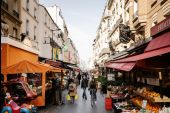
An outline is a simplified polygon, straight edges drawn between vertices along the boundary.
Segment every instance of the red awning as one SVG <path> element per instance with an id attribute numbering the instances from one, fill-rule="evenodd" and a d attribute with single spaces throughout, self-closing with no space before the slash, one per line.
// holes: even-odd
<path id="1" fill-rule="evenodd" d="M 145 52 L 157 49 L 165 47 L 170 46 L 170 32 L 166 33 L 162 35 L 161 35 L 154 39 L 150 42 L 145 50 Z"/>
<path id="2" fill-rule="evenodd" d="M 170 53 L 170 46 L 168 47 L 159 49 L 147 52 L 145 52 L 142 54 L 137 55 L 129 57 L 115 61 L 113 62 L 130 62 L 137 61 L 149 58 L 164 54 L 169 53 Z"/>
<path id="3" fill-rule="evenodd" d="M 115 69 L 124 71 L 128 71 L 132 70 L 132 69 L 135 65 L 137 63 L 133 62 L 128 62 L 130 63 L 111 63 L 105 64 L 106 67 Z"/>
<path id="4" fill-rule="evenodd" d="M 157 56 L 168 53 L 170 53 L 170 32 L 167 33 L 162 35 L 154 39 L 148 44 L 147 48 L 146 48 L 144 53 L 138 55 L 132 56 L 122 59 L 114 61 L 115 62 L 132 62 L 141 60 Z"/>

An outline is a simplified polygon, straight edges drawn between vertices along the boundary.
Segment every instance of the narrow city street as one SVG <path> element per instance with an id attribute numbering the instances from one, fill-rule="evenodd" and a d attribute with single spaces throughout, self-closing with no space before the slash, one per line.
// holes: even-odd
<path id="1" fill-rule="evenodd" d="M 113 110 L 109 111 L 105 110 L 105 104 L 104 102 L 105 96 L 101 95 L 100 90 L 98 90 L 97 95 L 97 99 L 98 97 L 97 101 L 96 106 L 92 108 L 90 102 L 90 95 L 88 90 L 86 90 L 87 95 L 88 97 L 87 96 L 87 101 L 83 100 L 82 95 L 83 91 L 80 87 L 79 85 L 78 87 L 79 99 L 73 104 L 66 102 L 66 104 L 60 106 L 50 105 L 46 107 L 48 108 L 42 109 L 38 112 L 41 113 L 114 113 L 114 111 Z"/>
<path id="2" fill-rule="evenodd" d="M 170 113 L 170 0 L 1 0 L 1 80 L 0 107 L 0 113 Z M 75 102 L 71 103 L 71 98 L 75 96 Z M 97 100 L 95 103 L 96 97 L 96 89 L 97 91 Z M 93 108 L 91 103 L 96 105 Z M 86 96 L 84 92 L 86 88 Z M 87 96 L 87 100 L 83 99 Z"/>

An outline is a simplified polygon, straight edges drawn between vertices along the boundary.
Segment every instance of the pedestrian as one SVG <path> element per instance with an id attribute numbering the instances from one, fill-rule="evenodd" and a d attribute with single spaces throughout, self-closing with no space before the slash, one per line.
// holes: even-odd
<path id="1" fill-rule="evenodd" d="M 80 86 L 81 76 L 80 71 L 79 74 L 77 76 L 78 82 L 79 80 L 79 84 Z"/>
<path id="2" fill-rule="evenodd" d="M 70 84 L 68 89 L 68 93 L 70 96 L 72 100 L 71 102 L 74 103 L 75 97 L 77 93 L 77 89 L 76 84 L 75 85 L 73 78 Z"/>
<path id="3" fill-rule="evenodd" d="M 84 75 L 81 83 L 81 87 L 83 90 L 83 96 L 82 94 L 83 99 L 87 100 L 86 89 L 88 86 L 88 81 L 86 77 Z"/>
<path id="4" fill-rule="evenodd" d="M 68 89 L 70 84 L 72 80 L 72 79 L 69 75 L 68 78 L 67 89 Z"/>
<path id="5" fill-rule="evenodd" d="M 55 84 L 56 88 L 55 92 L 56 90 L 56 105 L 60 105 L 62 100 L 61 91 L 61 80 L 60 82 L 59 77 L 60 76 L 56 75 Z"/>
<path id="6" fill-rule="evenodd" d="M 95 79 L 93 78 L 95 77 L 93 77 L 89 84 L 89 89 L 88 90 L 90 91 L 90 95 L 92 95 L 92 91 L 93 89 L 95 93 L 94 94 L 95 100 L 97 100 L 97 94 L 96 96 L 97 90 L 97 83 Z"/>
<path id="7" fill-rule="evenodd" d="M 52 98 L 53 102 L 53 106 L 54 105 L 58 104 L 56 102 L 56 77 L 54 77 L 56 76 L 52 77 L 51 82 L 52 80 L 52 90 L 51 88 L 52 92 L 52 96 L 53 100 Z"/>

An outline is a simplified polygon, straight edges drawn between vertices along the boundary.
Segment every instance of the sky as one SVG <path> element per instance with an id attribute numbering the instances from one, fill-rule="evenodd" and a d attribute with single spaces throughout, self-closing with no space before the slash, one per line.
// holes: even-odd
<path id="1" fill-rule="evenodd" d="M 76 48 L 77 49 L 81 60 L 85 61 L 87 63 L 92 53 L 92 49 L 93 40 L 94 40 L 96 36 L 96 32 L 100 23 L 100 22 L 106 1 L 107 0 L 40 0 L 40 4 L 41 3 L 45 6 L 50 6 L 55 5 L 55 4 L 61 8 L 63 17 L 64 17 L 69 33 L 70 38 L 72 39 L 74 44 L 75 44 Z"/>

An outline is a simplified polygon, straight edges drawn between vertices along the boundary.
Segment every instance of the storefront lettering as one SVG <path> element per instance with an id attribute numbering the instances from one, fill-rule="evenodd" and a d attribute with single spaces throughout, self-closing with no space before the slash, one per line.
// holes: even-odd
<path id="1" fill-rule="evenodd" d="M 151 28 L 151 34 L 152 36 L 157 34 L 169 28 L 170 28 L 170 17 L 168 18 L 165 20 L 164 20 L 157 25 Z"/>

